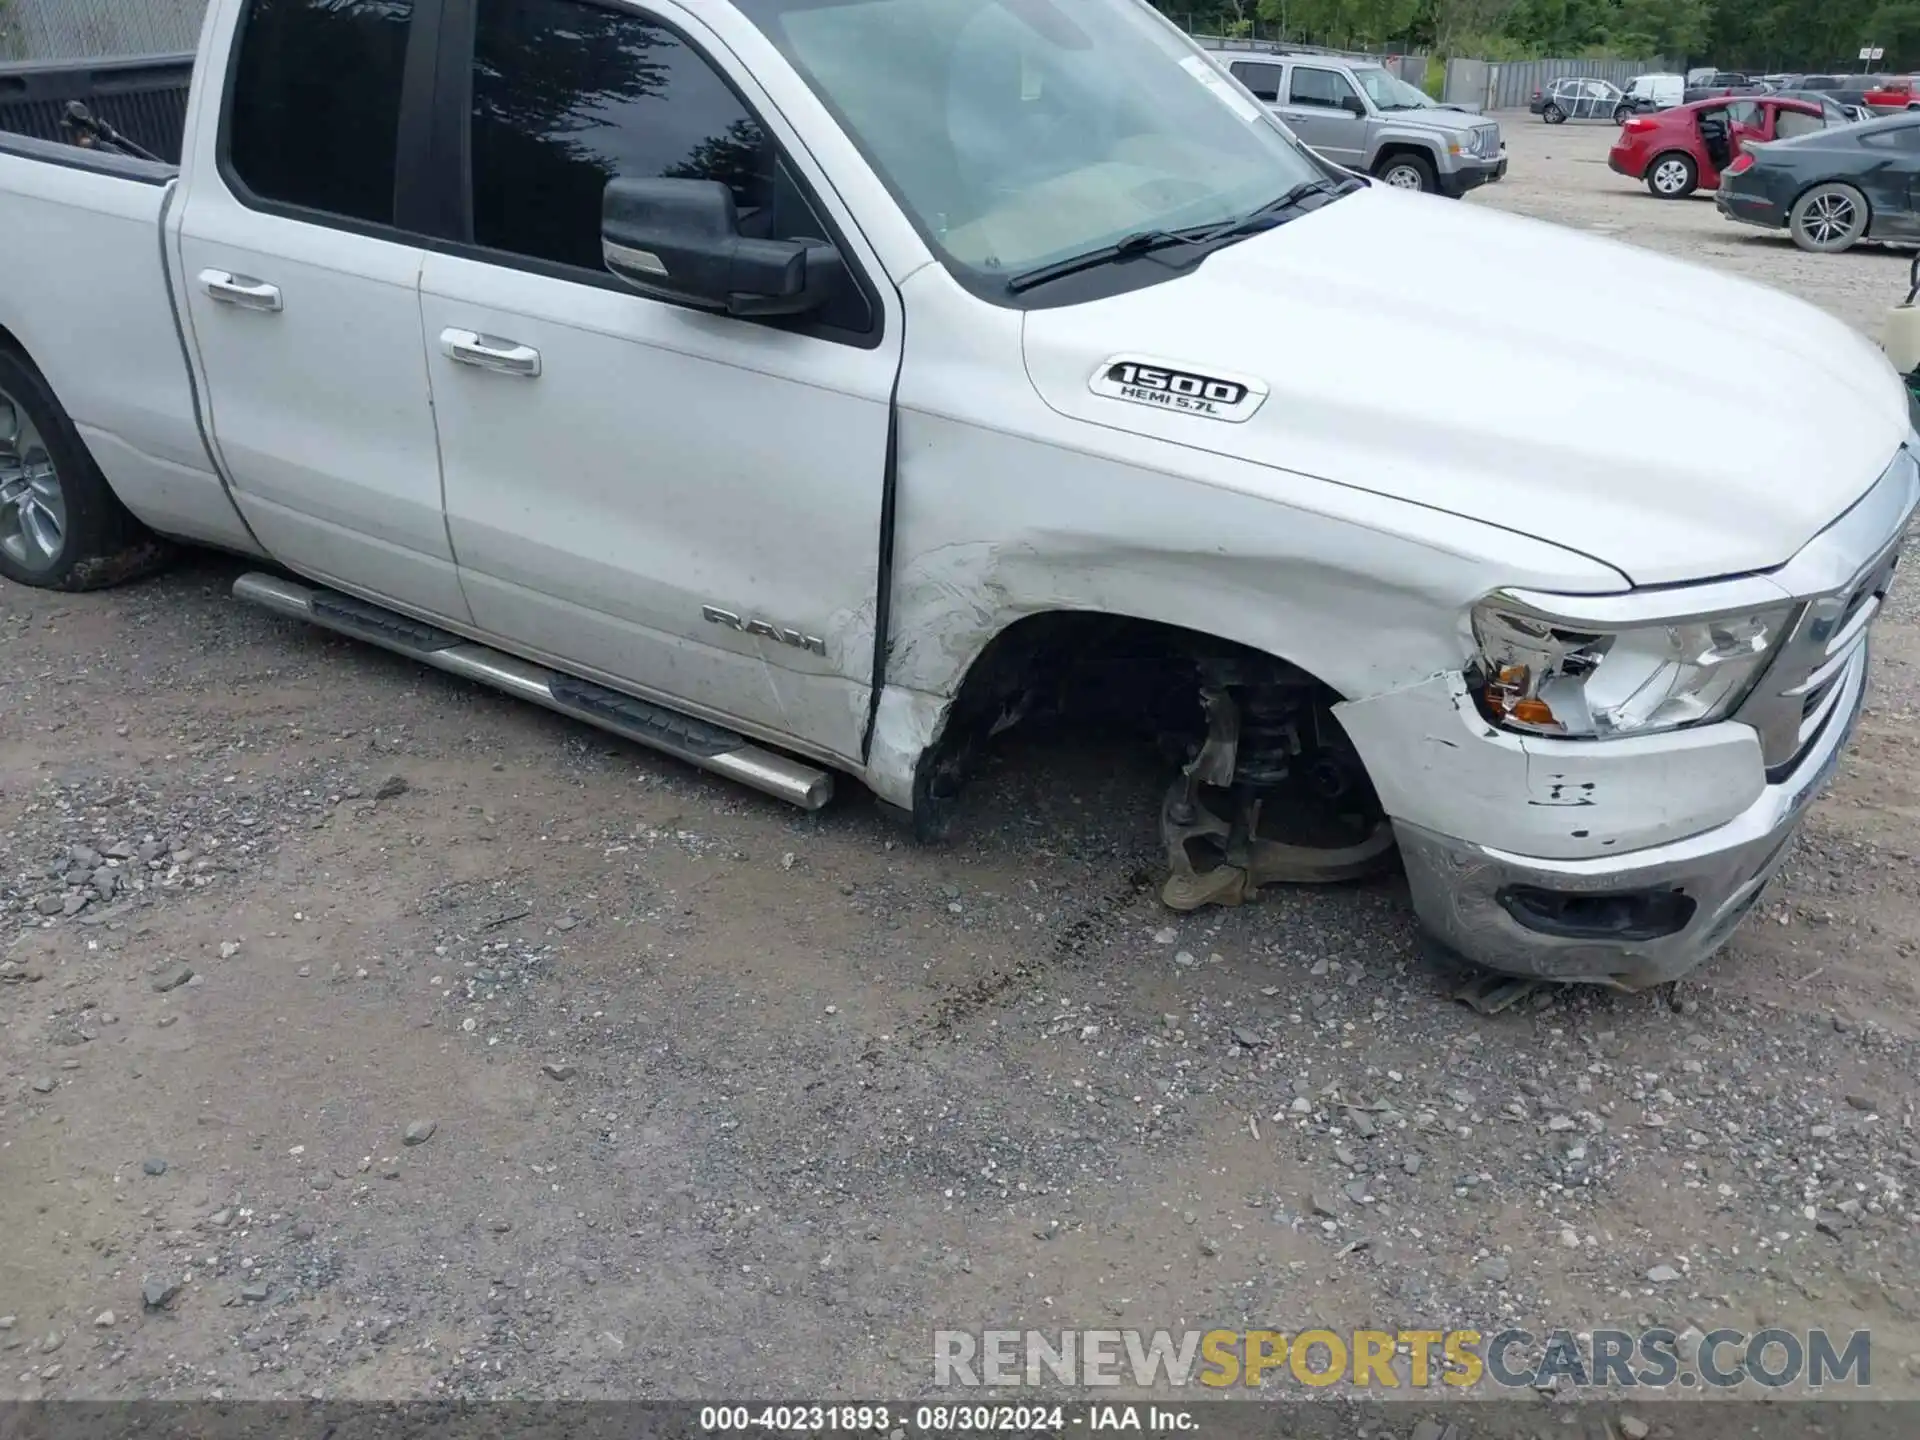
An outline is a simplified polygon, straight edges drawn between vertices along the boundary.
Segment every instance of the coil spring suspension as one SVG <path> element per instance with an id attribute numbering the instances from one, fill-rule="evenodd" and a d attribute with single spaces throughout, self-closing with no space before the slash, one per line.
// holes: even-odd
<path id="1" fill-rule="evenodd" d="M 1188 911 L 1209 903 L 1238 904 L 1266 883 L 1324 883 L 1359 877 L 1377 868 L 1392 849 L 1392 833 L 1383 815 L 1353 843 L 1303 846 L 1260 835 L 1263 804 L 1298 805 L 1301 794 L 1343 788 L 1323 773 L 1315 693 L 1296 678 L 1250 680 L 1224 667 L 1202 675 L 1201 697 L 1208 725 L 1206 739 L 1167 794 L 1160 820 L 1171 872 L 1162 893 L 1166 905 Z M 1301 730 L 1304 719 L 1317 752 L 1310 760 L 1306 786 L 1285 786 L 1307 749 Z M 1207 792 L 1222 793 L 1220 815 L 1202 797 Z"/>
<path id="2" fill-rule="evenodd" d="M 1240 686 L 1234 697 L 1239 711 L 1239 731 L 1233 775 L 1235 786 L 1256 792 L 1274 787 L 1292 775 L 1295 760 L 1302 751 L 1299 722 L 1303 696 L 1300 685 L 1270 684 Z"/>

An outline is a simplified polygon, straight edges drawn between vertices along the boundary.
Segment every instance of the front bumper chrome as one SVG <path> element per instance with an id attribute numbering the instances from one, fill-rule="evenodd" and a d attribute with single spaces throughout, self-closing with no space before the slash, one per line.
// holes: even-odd
<path id="1" fill-rule="evenodd" d="M 1572 982 L 1597 982 L 1633 991 L 1677 977 L 1698 965 L 1723 945 L 1779 867 L 1806 808 L 1830 780 L 1861 711 L 1866 687 L 1867 653 L 1860 650 L 1843 676 L 1831 720 L 1790 777 L 1768 786 L 1746 810 L 1718 827 L 1685 839 L 1615 857 L 1575 860 L 1541 860 L 1473 845 L 1398 821 L 1396 832 L 1420 921 L 1435 940 L 1472 961 L 1505 972 Z M 1647 939 L 1571 937 L 1546 934 L 1518 919 L 1508 900 L 1521 886 L 1558 894 L 1595 896 L 1650 891 L 1676 891 L 1694 902 L 1690 919 L 1673 933 Z"/>

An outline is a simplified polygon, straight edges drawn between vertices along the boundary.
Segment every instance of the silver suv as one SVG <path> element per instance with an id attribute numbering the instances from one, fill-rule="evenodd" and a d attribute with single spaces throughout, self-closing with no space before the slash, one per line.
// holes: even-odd
<path id="1" fill-rule="evenodd" d="M 1267 104 L 1300 140 L 1338 166 L 1374 176 L 1391 185 L 1457 197 L 1506 175 L 1507 161 L 1499 126 L 1485 117 L 1442 106 L 1377 63 L 1314 54 L 1229 52 L 1218 44 L 1206 46 L 1255 97 Z"/>

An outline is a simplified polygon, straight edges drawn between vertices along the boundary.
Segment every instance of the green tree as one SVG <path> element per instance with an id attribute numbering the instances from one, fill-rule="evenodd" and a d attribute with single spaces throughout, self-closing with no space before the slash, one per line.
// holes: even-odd
<path id="1" fill-rule="evenodd" d="M 1351 45 L 1375 45 L 1406 39 L 1417 17 L 1421 14 L 1426 0 L 1259 0 L 1258 15 L 1264 25 L 1284 32 L 1289 38 L 1332 46 Z"/>
<path id="2" fill-rule="evenodd" d="M 1509 58 L 1611 54 L 1629 58 L 1652 57 L 1754 71 L 1857 71 L 1860 47 L 1877 44 L 1887 52 L 1873 69 L 1898 73 L 1920 72 L 1920 0 L 1185 0 L 1156 0 L 1175 19 L 1201 33 L 1274 35 L 1335 46 L 1410 43 L 1438 54 Z"/>
<path id="3" fill-rule="evenodd" d="M 1625 55 L 1683 57 L 1700 53 L 1706 45 L 1710 25 L 1709 0 L 1621 0 L 1606 37 L 1610 47 Z"/>

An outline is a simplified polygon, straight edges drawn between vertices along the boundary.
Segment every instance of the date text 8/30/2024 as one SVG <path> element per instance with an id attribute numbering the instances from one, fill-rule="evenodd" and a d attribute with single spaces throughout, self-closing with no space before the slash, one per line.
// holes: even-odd
<path id="1" fill-rule="evenodd" d="M 1070 1427 L 1091 1430 L 1147 1430 L 1170 1432 L 1197 1430 L 1196 1418 L 1184 1408 L 1119 1404 L 1051 1404 L 999 1405 L 959 1403 L 887 1406 L 863 1404 L 755 1404 L 702 1406 L 699 1413 L 699 1429 L 712 1433 L 819 1433 L 836 1431 L 885 1434 L 898 1429 L 939 1432 L 1058 1433 Z"/>

